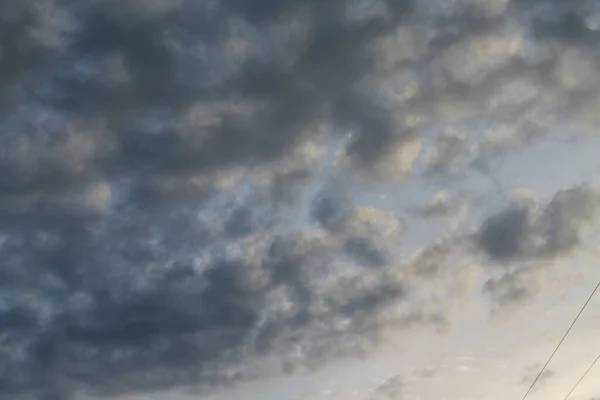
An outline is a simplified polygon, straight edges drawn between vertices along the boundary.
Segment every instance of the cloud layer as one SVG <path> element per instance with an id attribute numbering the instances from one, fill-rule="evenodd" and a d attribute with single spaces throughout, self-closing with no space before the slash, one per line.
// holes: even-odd
<path id="1" fill-rule="evenodd" d="M 595 124 L 596 60 L 590 49 L 598 35 L 588 2 L 480 0 L 419 2 L 383 0 L 310 1 L 186 0 L 114 1 L 0 0 L 0 397 L 64 399 L 79 391 L 118 394 L 184 386 L 212 389 L 240 380 L 319 366 L 329 360 L 369 352 L 389 327 L 448 326 L 448 311 L 439 297 L 414 283 L 448 276 L 440 265 L 465 249 L 464 236 L 429 245 L 408 260 L 399 251 L 405 227 L 399 215 L 359 204 L 358 193 L 365 188 L 418 178 L 459 177 L 539 138 L 567 112 L 583 124 Z M 504 264 L 567 254 L 582 243 L 582 230 L 595 214 L 598 196 L 590 187 L 560 191 L 548 205 L 518 204 L 488 219 L 475 235 L 476 250 Z M 461 220 L 468 208 L 443 192 L 415 214 Z M 483 287 L 501 302 L 526 296 L 513 270 Z"/>

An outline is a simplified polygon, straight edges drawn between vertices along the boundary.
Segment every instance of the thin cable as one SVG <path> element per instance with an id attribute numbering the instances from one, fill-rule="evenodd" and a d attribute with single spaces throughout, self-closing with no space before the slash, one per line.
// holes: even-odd
<path id="1" fill-rule="evenodd" d="M 525 400 L 541 376 L 566 338 L 591 300 L 600 287 L 600 281 L 598 283 L 577 315 L 564 335 L 537 376 L 525 394 L 522 398 L 522 400 Z"/>
<path id="2" fill-rule="evenodd" d="M 566 396 L 565 396 L 564 400 L 567 400 L 570 396 L 584 379 L 586 376 L 592 369 L 599 360 L 600 362 L 600 353 L 598 356 L 574 386 Z"/>

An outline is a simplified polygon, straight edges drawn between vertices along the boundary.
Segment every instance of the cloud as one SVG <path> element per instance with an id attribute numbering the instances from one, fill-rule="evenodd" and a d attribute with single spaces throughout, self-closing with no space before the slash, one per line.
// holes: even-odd
<path id="1" fill-rule="evenodd" d="M 539 373 L 540 368 L 541 370 L 541 365 L 534 365 L 533 367 L 529 368 L 527 372 L 519 384 L 529 387 Z M 551 370 L 546 369 L 540 376 L 536 383 L 535 387 L 532 390 L 538 389 L 543 386 L 546 382 L 555 376 L 555 372 Z"/>
<path id="2" fill-rule="evenodd" d="M 388 400 L 400 399 L 402 394 L 403 388 L 402 378 L 400 376 L 396 376 L 390 378 L 383 383 L 375 389 L 372 398 L 375 399 L 390 399 Z"/>
<path id="3" fill-rule="evenodd" d="M 373 267 L 381 267 L 387 264 L 387 255 L 385 250 L 376 247 L 376 244 L 371 241 L 369 238 L 354 236 L 347 239 L 344 247 L 346 252 L 360 263 Z"/>
<path id="4" fill-rule="evenodd" d="M 586 247 L 596 220 L 599 202 L 597 187 L 587 183 L 558 191 L 547 203 L 539 202 L 527 193 L 519 193 L 506 208 L 485 218 L 480 226 L 473 231 L 465 230 L 458 231 L 418 249 L 403 261 L 405 266 L 403 272 L 408 281 L 417 281 L 421 289 L 427 293 L 430 284 L 434 294 L 430 301 L 443 293 L 443 298 L 457 300 L 457 305 L 466 293 L 479 290 L 488 297 L 492 313 L 514 309 L 525 305 L 537 296 L 544 286 L 545 272 L 554 265 L 553 261 L 562 259 Z M 452 199 L 446 191 L 437 194 L 427 206 L 416 210 L 416 214 L 427 217 L 448 214 L 447 203 Z M 451 316 L 453 307 L 448 301 L 445 310 L 447 316 Z"/>
<path id="5" fill-rule="evenodd" d="M 467 215 L 468 207 L 465 201 L 458 196 L 447 191 L 439 190 L 424 207 L 415 208 L 413 212 L 418 216 L 426 218 L 440 218 L 446 221 L 452 228 L 457 228 Z"/>
<path id="6" fill-rule="evenodd" d="M 360 144 L 349 151 L 362 167 L 377 161 L 379 149 L 396 140 L 386 117 L 373 116 L 366 97 L 340 90 L 369 70 L 365 45 L 394 26 L 405 11 L 400 5 L 389 8 L 386 18 L 351 24 L 343 20 L 343 8 L 312 3 L 282 7 L 274 2 L 259 7 L 232 0 L 204 6 L 188 1 L 170 2 L 98 2 L 80 7 L 30 1 L 16 7 L 4 1 L 2 52 L 2 112 L 11 116 L 2 123 L 2 141 L 6 154 L 1 161 L 3 240 L 3 314 L 6 318 L 2 347 L 7 354 L 2 386 L 12 394 L 41 389 L 61 379 L 98 391 L 115 393 L 189 384 L 214 385 L 248 374 L 250 359 L 279 352 L 291 355 L 290 344 L 295 341 L 305 365 L 321 357 L 355 351 L 376 329 L 376 310 L 404 295 L 401 283 L 379 277 L 341 276 L 321 288 L 315 280 L 315 267 L 341 251 L 294 235 L 286 239 L 267 231 L 276 222 L 273 214 L 264 215 L 271 199 L 237 202 L 231 207 L 210 204 L 230 188 L 228 173 L 276 162 L 322 132 L 314 127 L 324 120 L 357 127 Z M 302 160 L 260 178 L 277 198 L 288 198 L 296 181 L 310 178 L 312 166 L 303 167 Z M 196 213 L 212 211 L 223 217 L 224 223 L 200 221 Z M 316 205 L 315 218 L 327 226 L 327 206 Z M 262 235 L 270 244 L 265 249 L 243 242 Z M 291 306 L 280 310 L 273 301 L 278 295 Z M 313 247 L 314 256 L 305 258 L 297 248 Z M 362 247 L 367 262 L 384 263 Z M 354 295 L 338 292 L 340 287 L 352 288 Z M 365 128 L 378 135 L 369 141 Z M 255 252 L 250 259 L 238 252 Z"/>
<path id="7" fill-rule="evenodd" d="M 352 207 L 346 194 L 344 194 L 339 188 L 334 182 L 330 187 L 324 187 L 322 191 L 317 197 L 312 200 L 311 207 L 311 215 L 314 220 L 325 229 L 332 230 L 336 230 L 341 228 L 345 225 L 352 214 Z"/>
<path id="8" fill-rule="evenodd" d="M 522 253 L 523 251 L 524 242 L 527 238 L 527 224 L 528 210 L 521 207 L 514 207 L 488 218 L 485 222 L 480 232 L 479 239 L 482 249 L 492 258 L 501 260 L 510 259 Z"/>
<path id="9" fill-rule="evenodd" d="M 410 267 L 410 272 L 416 276 L 429 277 L 435 276 L 442 269 L 442 264 L 446 262 L 449 256 L 451 256 L 453 251 L 452 244 L 448 242 L 442 242 L 440 243 L 435 243 L 425 248 L 417 250 L 414 256 L 409 259 Z"/>
<path id="10" fill-rule="evenodd" d="M 48 390 L 48 383 L 66 382 L 56 388 L 68 392 L 70 385 L 105 394 L 145 391 L 174 386 L 188 385 L 209 388 L 231 382 L 286 370 L 317 367 L 333 357 L 345 357 L 366 351 L 377 345 L 382 327 L 393 323 L 400 327 L 437 324 L 410 299 L 408 286 L 387 268 L 389 260 L 372 249 L 351 231 L 332 234 L 324 230 L 284 233 L 280 227 L 272 231 L 274 219 L 258 217 L 261 209 L 249 203 L 231 208 L 226 201 L 216 214 L 200 217 L 197 209 L 179 208 L 158 214 L 146 209 L 115 210 L 98 220 L 85 220 L 67 213 L 31 215 L 33 227 L 5 234 L 2 249 L 2 307 L 3 323 L 2 351 L 6 353 L 2 386 L 15 396 L 33 390 Z M 355 268 L 339 257 L 344 251 L 357 261 Z M 41 217 L 52 218 L 44 226 Z"/>
<path id="11" fill-rule="evenodd" d="M 404 12 L 404 7 L 396 6 L 390 9 L 392 21 L 376 19 L 354 24 L 342 20 L 344 8 L 336 6 L 325 7 L 313 2 L 303 6 L 248 8 L 235 1 L 222 1 L 213 6 L 195 6 L 193 2 L 180 1 L 168 6 L 161 1 L 145 7 L 132 0 L 117 11 L 114 2 L 100 2 L 82 7 L 69 7 L 53 3 L 45 14 L 39 2 L 29 1 L 7 13 L 24 39 L 7 37 L 3 50 L 5 59 L 17 61 L 22 52 L 31 58 L 32 79 L 17 72 L 28 68 L 15 66 L 12 81 L 22 85 L 35 85 L 38 89 L 23 99 L 23 114 L 15 123 L 25 119 L 36 121 L 37 129 L 61 131 L 62 138 L 50 146 L 45 145 L 39 136 L 20 135 L 7 143 L 17 158 L 6 168 L 12 168 L 41 152 L 37 164 L 7 174 L 1 183 L 23 191 L 44 181 L 43 174 L 50 174 L 64 186 L 92 174 L 119 174 L 132 168 L 164 173 L 189 173 L 274 160 L 314 133 L 310 132 L 313 122 L 328 119 L 359 128 L 359 142 L 368 146 L 354 146 L 349 151 L 363 165 L 377 159 L 379 150 L 395 138 L 387 116 L 375 116 L 367 98 L 356 94 L 343 95 L 340 90 L 368 71 L 371 61 L 366 53 L 367 43 L 391 29 Z M 31 30 L 49 29 L 43 16 L 54 13 L 60 23 L 57 41 L 62 45 L 48 48 L 34 39 L 49 38 L 48 33 L 33 37 L 25 22 L 32 25 Z M 100 127 L 87 127 L 96 118 Z M 202 29 L 195 28 L 197 21 L 204 21 Z M 3 94 L 11 96 L 8 86 Z M 265 47 L 273 39 L 273 48 Z M 266 134 L 278 130 L 278 135 Z"/>
<path id="12" fill-rule="evenodd" d="M 518 200 L 510 207 L 487 218 L 480 229 L 475 234 L 477 251 L 486 255 L 487 259 L 493 262 L 488 270 L 489 274 L 482 291 L 490 297 L 493 311 L 521 306 L 527 303 L 535 297 L 543 286 L 544 271 L 553 266 L 552 260 L 563 258 L 586 246 L 586 236 L 597 217 L 597 209 L 599 204 L 597 188 L 587 183 L 557 192 L 549 203 L 541 204 L 528 197 Z M 499 264 L 502 268 L 496 269 Z"/>
<path id="13" fill-rule="evenodd" d="M 522 55 L 523 42 L 531 39 L 545 44 L 552 36 L 527 38 L 527 27 L 515 31 L 492 23 L 489 30 L 475 27 L 467 14 L 485 9 L 484 15 L 503 15 L 511 21 L 532 7 L 527 5 L 507 9 L 504 2 L 463 2 L 449 14 L 432 15 L 408 1 L 395 2 L 377 1 L 371 7 L 388 12 L 365 12 L 359 19 L 354 3 L 324 6 L 316 2 L 250 7 L 232 0 L 197 5 L 185 0 L 169 3 L 154 1 L 145 6 L 131 0 L 118 10 L 111 1 L 75 7 L 58 2 L 43 3 L 31 0 L 19 6 L 4 5 L 11 34 L 4 35 L 3 55 L 15 65 L 7 64 L 2 94 L 18 113 L 5 128 L 18 133 L 24 120 L 33 121 L 39 134 L 17 135 L 6 142 L 12 156 L 4 168 L 2 187 L 30 191 L 42 185 L 70 185 L 97 175 L 121 176 L 136 170 L 154 187 L 152 176 L 193 176 L 218 169 L 259 164 L 276 160 L 316 134 L 315 122 L 332 122 L 332 131 L 354 130 L 355 136 L 347 150 L 348 165 L 378 177 L 408 178 L 422 142 L 409 120 L 415 115 L 400 111 L 401 104 L 420 112 L 456 97 L 452 84 L 475 79 L 465 96 L 475 99 L 479 86 L 487 86 L 488 76 Z M 382 82 L 388 93 L 401 76 L 412 76 L 408 98 L 395 93 L 381 105 L 371 82 Z M 580 60 L 558 69 L 562 71 L 588 69 L 584 51 L 576 58 L 566 55 L 560 60 Z M 510 67 L 498 80 L 499 88 L 521 76 L 522 71 Z M 440 56 L 434 42 L 444 35 L 450 42 L 449 50 Z M 46 130 L 62 132 L 52 145 L 42 142 Z M 415 64 L 423 62 L 442 68 L 435 77 Z M 448 83 L 432 89 L 441 100 L 432 100 L 427 93 L 437 78 Z M 561 5 L 555 15 L 575 12 Z M 428 26 L 437 19 L 443 22 L 437 31 Z M 393 55 L 384 68 L 377 64 Z M 201 30 L 193 21 L 203 21 Z"/>
<path id="14" fill-rule="evenodd" d="M 502 276 L 489 278 L 484 284 L 483 288 L 483 292 L 489 295 L 492 305 L 492 312 L 517 307 L 524 305 L 535 297 L 539 290 L 540 285 L 538 276 L 535 270 L 520 270 L 506 273 Z"/>
<path id="15" fill-rule="evenodd" d="M 446 174 L 452 174 L 451 168 L 458 158 L 468 151 L 466 147 L 465 138 L 453 133 L 449 133 L 438 138 L 433 146 L 429 147 L 426 156 L 427 167 L 426 168 L 426 174 L 437 174 L 441 173 Z"/>
<path id="16" fill-rule="evenodd" d="M 517 148 L 540 116 L 577 108 L 571 100 L 587 98 L 586 84 L 576 79 L 595 72 L 585 50 L 596 34 L 581 24 L 581 11 L 574 6 L 552 3 L 549 11 L 539 11 L 537 2 L 469 1 L 438 7 L 410 1 L 324 2 L 151 0 L 77 2 L 25 0 L 0 2 L 0 361 L 0 385 L 8 396 L 66 397 L 78 389 L 113 395 L 182 386 L 213 388 L 286 370 L 317 367 L 332 359 L 363 353 L 377 345 L 385 327 L 443 326 L 447 323 L 447 309 L 436 299 L 414 287 L 414 276 L 436 276 L 443 257 L 434 248 L 406 264 L 397 254 L 405 228 L 399 216 L 355 202 L 360 185 L 415 178 L 421 152 L 428 155 L 434 170 L 443 171 L 463 157 L 471 123 L 492 116 L 491 131 L 510 132 L 486 147 L 490 132 L 469 157 L 497 155 L 507 140 Z M 489 219 L 478 235 L 480 250 L 500 261 L 566 254 L 581 243 L 581 230 L 595 210 L 595 196 L 587 188 L 564 192 L 546 206 L 521 206 Z M 432 151 L 424 150 L 440 123 L 465 126 L 465 137 L 440 136 Z M 441 215 L 454 209 L 432 202 L 424 213 Z M 557 79 L 542 82 L 530 77 L 547 70 Z M 512 284 L 498 282 L 489 291 L 506 291 Z M 342 146 L 331 169 L 327 164 L 339 142 Z M 519 87 L 527 86 L 525 105 L 520 100 Z"/>
<path id="17" fill-rule="evenodd" d="M 514 205 L 503 211 L 488 218 L 478 232 L 477 239 L 479 246 L 491 259 L 499 261 L 508 261 L 522 259 L 532 259 L 546 257 L 554 257 L 568 254 L 583 244 L 583 235 L 586 229 L 594 220 L 599 203 L 597 189 L 588 185 L 583 185 L 568 189 L 559 191 L 547 205 L 540 205 L 528 203 Z"/>

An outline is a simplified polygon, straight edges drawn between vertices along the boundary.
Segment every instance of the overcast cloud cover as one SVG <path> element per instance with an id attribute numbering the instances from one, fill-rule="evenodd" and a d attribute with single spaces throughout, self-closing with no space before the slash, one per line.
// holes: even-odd
<path id="1" fill-rule="evenodd" d="M 570 146 L 595 141 L 600 101 L 599 80 L 600 5 L 596 1 L 508 0 L 91 0 L 0 0 L 0 398 L 57 400 L 104 396 L 141 395 L 190 388 L 200 397 L 248 382 L 324 369 L 334 360 L 359 360 L 384 344 L 389 332 L 422 331 L 444 336 L 454 330 L 467 302 L 477 301 L 492 317 L 503 310 L 526 307 L 545 286 L 552 266 L 589 246 L 600 203 L 600 190 L 587 173 L 543 195 L 499 178 L 502 167 L 544 142 Z M 372 399 L 399 399 L 408 383 L 393 374 L 372 393 Z M 578 160 L 571 158 L 556 168 L 577 172 Z"/>

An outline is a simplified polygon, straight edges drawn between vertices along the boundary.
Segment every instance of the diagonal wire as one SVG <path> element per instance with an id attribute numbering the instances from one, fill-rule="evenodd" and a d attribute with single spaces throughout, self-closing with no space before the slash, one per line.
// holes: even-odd
<path id="1" fill-rule="evenodd" d="M 593 297 L 600 287 L 600 281 L 598 283 L 577 315 L 560 341 L 538 374 L 525 394 L 522 398 L 522 400 L 525 400 L 545 370 L 564 341 L 587 306 Z"/>
<path id="2" fill-rule="evenodd" d="M 584 379 L 587 375 L 592 369 L 599 360 L 600 362 L 600 353 L 598 356 L 588 368 L 582 376 L 565 397 L 564 400 L 567 400 L 570 396 Z"/>

